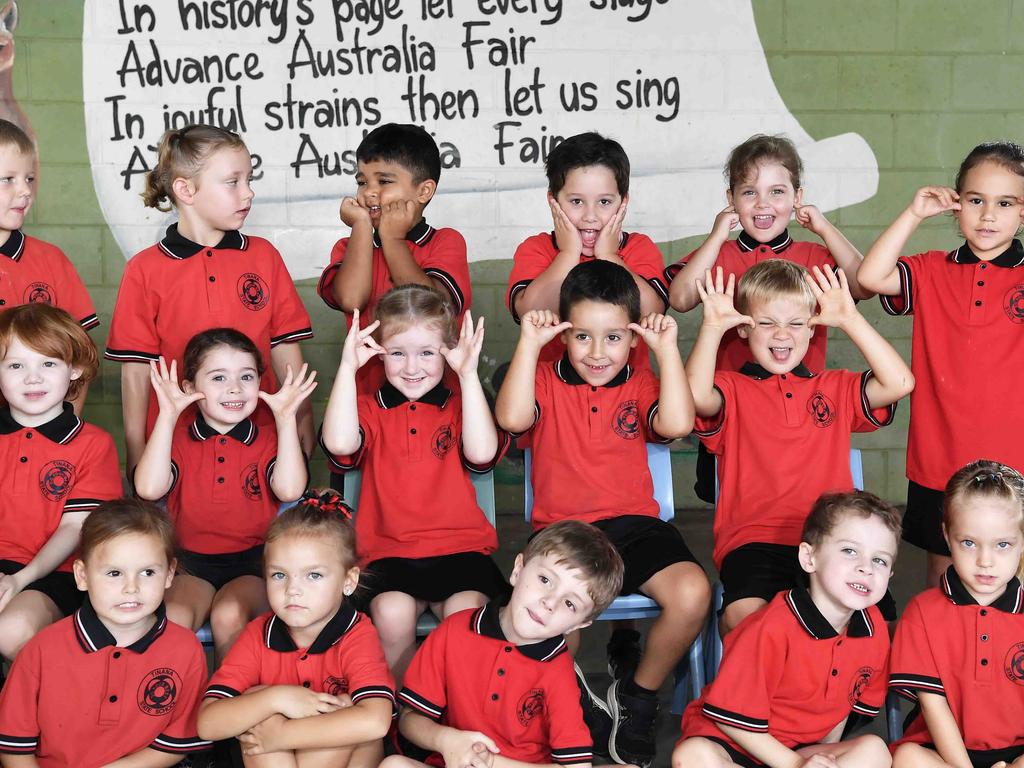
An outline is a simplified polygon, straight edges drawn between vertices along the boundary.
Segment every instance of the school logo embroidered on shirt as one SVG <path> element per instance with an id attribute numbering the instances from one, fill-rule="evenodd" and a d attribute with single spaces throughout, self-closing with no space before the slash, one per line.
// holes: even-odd
<path id="1" fill-rule="evenodd" d="M 41 282 L 33 282 L 26 289 L 23 296 L 23 303 L 44 303 L 52 305 L 56 303 L 53 289 L 48 284 Z"/>
<path id="2" fill-rule="evenodd" d="M 443 459 L 453 446 L 454 442 L 451 425 L 443 425 L 436 430 L 432 439 L 432 451 L 437 458 Z"/>
<path id="3" fill-rule="evenodd" d="M 348 692 L 348 683 L 346 679 L 333 676 L 329 676 L 324 680 L 323 687 L 323 691 L 328 694 L 335 696 L 339 696 Z"/>
<path id="4" fill-rule="evenodd" d="M 1024 686 L 1024 642 L 1018 642 L 1009 648 L 1004 661 L 1004 671 L 1008 679 L 1018 685 Z"/>
<path id="5" fill-rule="evenodd" d="M 852 707 L 863 699 L 863 694 L 870 682 L 875 672 L 874 668 L 866 666 L 859 669 L 852 685 L 849 696 L 849 702 Z"/>
<path id="6" fill-rule="evenodd" d="M 816 391 L 807 402 L 807 411 L 811 414 L 816 427 L 824 428 L 830 426 L 835 420 L 836 412 L 836 408 L 833 402 L 825 395 L 821 391 Z"/>
<path id="7" fill-rule="evenodd" d="M 1005 296 L 1003 305 L 1004 311 L 1009 319 L 1013 322 L 1019 324 L 1024 324 L 1024 284 L 1019 284 L 1012 287 Z"/>
<path id="8" fill-rule="evenodd" d="M 532 689 L 522 696 L 517 706 L 517 717 L 521 725 L 525 727 L 536 717 L 544 712 L 545 706 L 544 690 L 540 689 Z"/>
<path id="9" fill-rule="evenodd" d="M 252 311 L 258 311 L 266 307 L 269 301 L 270 293 L 269 288 L 264 280 L 257 273 L 244 273 L 238 278 L 237 288 L 240 300 L 245 308 Z"/>
<path id="10" fill-rule="evenodd" d="M 61 501 L 70 491 L 74 484 L 76 475 L 75 465 L 63 460 L 53 460 L 41 468 L 39 475 L 39 485 L 41 493 L 49 500 L 54 502 Z"/>
<path id="11" fill-rule="evenodd" d="M 143 679 L 139 686 L 137 696 L 138 706 L 143 713 L 152 716 L 164 716 L 174 709 L 179 691 L 182 687 L 181 679 L 175 670 L 168 668 L 159 668 L 151 671 Z"/>
<path id="12" fill-rule="evenodd" d="M 640 424 L 638 404 L 637 400 L 628 400 L 619 405 L 614 417 L 612 426 L 615 433 L 622 438 L 630 440 L 637 439 L 640 435 Z"/>
<path id="13" fill-rule="evenodd" d="M 262 492 L 259 480 L 258 468 L 256 463 L 251 463 L 242 470 L 241 477 L 242 487 L 243 491 L 248 498 L 252 500 L 259 500 L 262 496 Z"/>

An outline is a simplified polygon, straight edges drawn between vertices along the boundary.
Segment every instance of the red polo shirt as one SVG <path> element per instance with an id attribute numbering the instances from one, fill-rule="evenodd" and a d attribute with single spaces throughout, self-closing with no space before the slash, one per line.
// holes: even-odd
<path id="1" fill-rule="evenodd" d="M 258 685 L 301 685 L 312 690 L 337 695 L 347 693 L 355 703 L 367 698 L 384 698 L 395 704 L 394 681 L 387 667 L 376 631 L 369 619 L 344 602 L 309 648 L 297 648 L 286 625 L 270 611 L 247 625 L 210 681 L 205 694 L 205 698 L 233 698 Z"/>
<path id="2" fill-rule="evenodd" d="M 422 220 L 405 235 L 414 261 L 429 277 L 443 285 L 449 295 L 460 322 L 464 311 L 471 306 L 472 293 L 465 240 L 458 231 L 448 228 L 435 229 Z M 376 230 L 373 235 L 373 261 L 371 294 L 366 306 L 360 312 L 360 326 L 365 327 L 374 321 L 376 303 L 382 295 L 396 286 L 392 280 Z M 330 263 L 323 272 L 317 287 L 317 293 L 330 308 L 341 311 L 333 296 L 333 284 L 347 251 L 349 241 L 347 237 L 339 240 L 332 249 Z M 385 382 L 382 362 L 375 357 L 357 372 L 357 386 L 360 394 L 371 394 Z M 350 326 L 352 316 L 346 312 L 346 331 Z"/>
<path id="3" fill-rule="evenodd" d="M 769 243 L 760 243 L 742 231 L 737 239 L 728 241 L 721 248 L 712 271 L 720 265 L 727 280 L 729 274 L 734 274 L 737 280 L 754 265 L 768 259 L 779 258 L 794 262 L 810 271 L 815 265 L 822 269 L 826 264 L 834 269 L 837 265 L 830 252 L 822 244 L 793 240 L 786 230 Z M 724 371 L 737 371 L 750 359 L 748 343 L 733 329 L 725 334 L 720 343 L 715 370 Z M 803 362 L 812 372 L 825 370 L 827 345 L 827 328 L 816 329 Z M 692 257 L 692 253 L 665 269 L 665 279 L 669 284 Z"/>
<path id="4" fill-rule="evenodd" d="M 699 700 L 689 703 L 682 718 L 682 738 L 709 737 L 721 740 L 746 755 L 718 726 L 725 725 L 756 733 L 768 733 L 788 748 L 820 742 L 852 712 L 873 716 L 878 714 L 885 698 L 889 637 L 886 625 L 876 606 L 854 613 L 844 632 L 839 634 L 824 618 L 805 589 L 797 588 L 780 593 L 765 607 L 746 619 L 725 638 L 722 664 L 718 675 Z"/>
<path id="5" fill-rule="evenodd" d="M 565 765 L 592 762 L 591 736 L 583 720 L 572 660 L 562 636 L 527 645 L 514 646 L 507 641 L 500 627 L 498 604 L 490 603 L 480 608 L 459 612 L 445 619 L 426 639 L 408 667 L 399 697 L 402 703 L 428 718 L 458 730 L 483 732 L 495 742 L 503 757 L 528 763 L 556 763 Z M 437 754 L 428 761 L 431 765 L 444 765 Z"/>
<path id="6" fill-rule="evenodd" d="M 889 687 L 914 702 L 920 691 L 944 696 L 957 723 L 966 748 L 970 750 L 991 750 L 1024 745 L 1024 729 L 1021 725 L 1021 713 L 1024 709 L 1024 590 L 1016 578 L 1011 580 L 1002 596 L 987 607 L 980 606 L 967 591 L 954 568 L 950 567 L 940 581 L 940 585 L 915 596 L 907 606 L 895 631 Z M 918 712 L 899 743 L 934 743 L 924 718 Z"/>
<path id="7" fill-rule="evenodd" d="M 558 362 L 538 364 L 535 389 L 536 415 L 534 423 L 524 437 L 523 446 L 533 450 L 531 483 L 534 491 L 533 526 L 537 530 L 564 518 L 589 522 L 626 515 L 659 516 L 659 507 L 653 496 L 653 483 L 647 463 L 646 442 L 669 442 L 655 432 L 652 424 L 658 410 L 659 381 L 648 367 L 638 370 L 627 364 L 608 384 L 596 387 L 587 384 L 564 355 Z"/>
<path id="8" fill-rule="evenodd" d="M 805 520 L 815 500 L 824 492 L 850 490 L 854 487 L 849 467 L 851 432 L 870 432 L 893 421 L 895 406 L 871 410 L 864 391 L 871 374 L 830 369 L 814 375 L 801 364 L 787 374 L 773 375 L 755 363 L 748 363 L 738 372 L 725 371 L 715 374 L 715 386 L 724 399 L 722 410 L 712 419 L 697 418 L 694 432 L 718 459 L 719 496 L 714 519 L 714 562 L 718 568 L 726 554 L 742 545 L 755 542 L 798 546 Z"/>
<path id="9" fill-rule="evenodd" d="M 950 253 L 936 251 L 899 258 L 900 294 L 892 297 L 881 296 L 883 308 L 890 314 L 914 315 L 911 366 L 918 384 L 911 396 L 911 412 L 907 447 L 907 477 L 920 485 L 941 491 L 955 470 L 981 456 L 1017 467 L 1024 467 L 1024 445 L 1008 425 L 1024 425 L 1024 401 L 1019 392 L 1024 369 L 1024 247 L 1015 239 L 1009 249 L 989 262 L 980 261 L 966 243 Z"/>
<path id="10" fill-rule="evenodd" d="M 555 233 L 538 233 L 526 239 L 516 250 L 506 296 L 506 303 L 516 323 L 521 319 L 515 309 L 515 299 L 529 284 L 546 270 L 557 256 L 559 251 Z M 637 233 L 622 233 L 618 255 L 629 270 L 650 284 L 663 302 L 662 312 L 668 307 L 668 289 L 663 277 L 664 267 L 663 257 L 655 244 L 648 236 Z M 630 354 L 629 363 L 635 368 L 650 368 L 649 349 L 641 338 Z M 541 349 L 540 361 L 557 361 L 565 353 L 565 344 L 557 337 Z M 595 259 L 581 254 L 580 263 Z"/>
<path id="11" fill-rule="evenodd" d="M 192 242 L 179 233 L 176 224 L 170 226 L 164 239 L 131 258 L 127 263 L 118 292 L 105 357 L 118 362 L 148 363 L 164 355 L 168 363 L 175 359 L 181 372 L 183 354 L 188 341 L 197 333 L 216 327 L 231 327 L 247 335 L 260 350 L 267 368 L 261 381 L 261 389 L 272 392 L 278 387 L 269 363 L 272 346 L 312 338 L 311 322 L 278 251 L 269 241 L 229 230 L 217 246 L 207 247 Z M 155 397 L 150 396 L 147 435 L 159 410 Z M 260 407 L 260 424 L 272 421 L 267 408 Z"/>
<path id="12" fill-rule="evenodd" d="M 59 248 L 51 244 L 25 235 L 21 230 L 14 230 L 0 247 L 0 307 L 10 307 L 29 303 L 42 302 L 56 306 L 66 311 L 87 330 L 96 327 L 99 323 L 92 300 L 74 266 Z"/>
<path id="13" fill-rule="evenodd" d="M 189 551 L 207 554 L 219 554 L 242 551 L 263 543 L 268 527 L 278 512 L 280 501 L 274 496 L 270 485 L 277 457 L 277 437 L 273 426 L 258 426 L 250 419 L 243 420 L 223 436 L 209 425 L 198 410 L 193 421 L 179 420 L 172 441 L 172 483 L 167 501 L 168 510 L 175 524 L 180 546 Z"/>
<path id="14" fill-rule="evenodd" d="M 465 552 L 493 553 L 497 548 L 497 533 L 480 508 L 468 472 L 484 473 L 490 471 L 504 454 L 510 440 L 508 434 L 498 429 L 498 447 L 493 459 L 481 466 L 468 462 L 462 452 L 462 400 L 440 384 L 417 401 L 411 402 L 387 381 L 374 395 L 360 395 L 358 404 L 361 445 L 352 457 L 329 456 L 333 468 L 343 471 L 362 466 L 362 481 L 356 527 L 361 562 L 367 564 L 386 557 L 421 558 Z"/>
<path id="15" fill-rule="evenodd" d="M 111 437 L 107 432 L 78 418 L 69 403 L 65 403 L 63 412 L 51 421 L 34 428 L 23 427 L 12 418 L 9 409 L 0 410 L 0 465 L 5 469 L 0 474 L 0 558 L 28 565 L 55 532 L 65 512 L 90 512 L 102 502 L 123 496 L 117 452 Z M 71 573 L 74 556 L 70 556 L 57 570 Z"/>
<path id="16" fill-rule="evenodd" d="M 208 749 L 212 743 L 199 739 L 196 728 L 197 707 L 207 676 L 205 656 L 193 632 L 167 621 L 163 605 L 158 608 L 155 625 L 140 639 L 128 647 L 119 647 L 86 598 L 81 608 L 73 615 L 41 630 L 19 653 L 0 696 L 0 754 L 35 755 L 40 768 L 98 768 L 145 748 L 176 754 Z"/>

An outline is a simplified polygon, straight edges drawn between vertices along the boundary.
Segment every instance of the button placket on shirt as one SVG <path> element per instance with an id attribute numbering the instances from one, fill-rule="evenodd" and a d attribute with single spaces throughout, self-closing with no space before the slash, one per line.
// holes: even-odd
<path id="1" fill-rule="evenodd" d="M 794 377 L 789 374 L 779 374 L 776 378 L 786 418 L 787 425 L 799 425 L 803 417 L 806 413 L 806 409 L 799 403 L 795 392 L 794 383 Z"/>
<path id="2" fill-rule="evenodd" d="M 510 678 L 509 667 L 510 657 L 503 653 L 495 655 L 484 703 L 485 710 L 489 712 L 489 722 L 500 722 L 503 714 L 507 711 L 506 690 Z M 506 646 L 505 650 L 510 651 L 510 647 Z"/>
<path id="3" fill-rule="evenodd" d="M 968 319 L 968 325 L 984 325 L 990 309 L 990 305 L 994 300 L 988 293 L 989 282 L 987 278 L 987 264 L 981 263 L 975 265 L 971 294 L 968 307 L 969 312 Z"/>
<path id="4" fill-rule="evenodd" d="M 104 684 L 100 692 L 101 697 L 98 720 L 98 724 L 109 724 L 121 722 L 121 707 L 125 702 L 126 692 L 125 678 L 127 673 L 128 661 L 124 652 L 113 647 L 97 651 L 97 653 L 107 653 L 106 674 Z"/>
<path id="5" fill-rule="evenodd" d="M 993 619 L 992 614 L 994 609 L 988 608 L 980 608 L 977 612 L 976 620 L 975 665 L 975 680 L 980 682 L 993 680 L 994 671 L 999 665 L 995 663 L 993 645 L 989 640 L 992 634 Z"/>
<path id="6" fill-rule="evenodd" d="M 204 249 L 205 258 L 202 260 L 207 279 L 205 281 L 209 310 L 215 313 L 221 309 L 221 283 L 223 282 L 215 269 L 213 254 L 210 249 Z"/>
<path id="7" fill-rule="evenodd" d="M 226 499 L 228 486 L 226 473 L 228 446 L 228 438 L 221 436 L 217 436 L 209 439 L 215 444 L 213 448 L 216 459 L 215 467 L 212 482 L 212 498 L 218 500 Z"/>
<path id="8" fill-rule="evenodd" d="M 425 438 L 430 436 L 425 435 L 421 422 L 421 410 L 414 402 L 405 408 L 406 414 L 406 433 L 408 449 L 408 461 L 417 461 L 421 460 L 423 453 L 423 446 Z"/>
<path id="9" fill-rule="evenodd" d="M 598 387 L 594 386 L 589 386 L 586 394 L 587 404 L 587 413 L 589 429 L 589 435 L 592 440 L 599 440 L 607 434 L 601 429 L 604 422 L 604 417 L 601 406 L 601 393 Z"/>

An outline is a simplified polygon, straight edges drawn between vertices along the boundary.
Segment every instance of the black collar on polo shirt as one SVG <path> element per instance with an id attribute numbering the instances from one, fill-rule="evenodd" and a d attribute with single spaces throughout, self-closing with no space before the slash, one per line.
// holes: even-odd
<path id="1" fill-rule="evenodd" d="M 223 436 L 230 437 L 246 445 L 251 445 L 255 440 L 258 434 L 258 427 L 251 419 L 247 418 L 237 424 Z M 212 437 L 222 436 L 222 434 L 208 424 L 201 413 L 197 411 L 196 417 L 189 431 L 193 441 L 204 441 Z"/>
<path id="2" fill-rule="evenodd" d="M 428 243 L 432 238 L 436 230 L 428 224 L 425 219 L 421 218 L 419 222 L 409 230 L 405 236 L 406 240 L 418 246 L 422 246 Z M 378 248 L 383 247 L 376 228 L 373 232 L 373 247 Z"/>
<path id="3" fill-rule="evenodd" d="M 486 604 L 473 613 L 471 619 L 471 628 L 476 634 L 499 640 L 503 642 L 508 642 L 500 626 L 499 612 L 502 604 L 491 602 Z M 544 662 L 550 661 L 567 650 L 565 641 L 562 635 L 534 643 L 514 646 L 520 653 L 534 660 Z"/>
<path id="4" fill-rule="evenodd" d="M 194 242 L 180 234 L 177 224 L 172 224 L 167 228 L 165 236 L 158 244 L 161 250 L 169 257 L 180 260 L 189 258 L 198 252 L 212 248 Z M 248 240 L 240 231 L 230 230 L 225 232 L 220 242 L 211 249 L 217 250 L 222 249 L 247 250 Z"/>
<path id="5" fill-rule="evenodd" d="M 588 384 L 571 364 L 567 353 L 564 353 L 562 358 L 554 363 L 554 368 L 557 376 L 563 382 L 572 385 L 584 385 Z M 634 372 L 631 366 L 627 363 L 609 382 L 601 386 L 611 388 L 620 386 L 629 380 Z"/>
<path id="6" fill-rule="evenodd" d="M 755 379 L 760 380 L 767 379 L 775 375 L 763 368 L 760 364 L 753 362 L 746 362 L 740 369 L 740 373 Z M 795 376 L 802 378 L 811 378 L 815 375 L 801 362 L 789 372 Z"/>
<path id="7" fill-rule="evenodd" d="M 72 441 L 80 432 L 84 423 L 76 416 L 70 403 L 64 401 L 61 413 L 50 421 L 33 428 L 23 426 L 14 420 L 9 409 L 0 409 L 0 434 L 10 434 L 25 429 L 32 429 L 55 443 L 63 445 Z"/>
<path id="8" fill-rule="evenodd" d="M 360 619 L 358 612 L 345 599 L 337 612 L 327 623 L 306 652 L 312 654 L 321 654 L 340 641 L 345 634 L 354 627 Z M 275 615 L 271 615 L 264 628 L 264 641 L 267 648 L 282 653 L 293 652 L 299 650 L 291 636 L 286 625 Z"/>
<path id="9" fill-rule="evenodd" d="M 987 262 L 1006 269 L 1020 266 L 1024 263 L 1024 247 L 1019 239 L 1014 239 L 1009 247 L 999 255 Z M 948 253 L 948 258 L 952 261 L 959 264 L 975 264 L 981 261 L 973 252 L 968 243 L 966 242 L 957 249 Z"/>
<path id="10" fill-rule="evenodd" d="M 618 248 L 620 252 L 626 245 L 631 234 L 624 232 L 620 233 L 620 234 L 620 240 Z M 557 241 L 556 234 L 553 230 L 550 235 L 552 245 L 556 251 L 560 250 Z"/>
<path id="11" fill-rule="evenodd" d="M 15 262 L 19 261 L 23 253 L 25 242 L 25 236 L 21 230 L 14 230 L 10 232 L 8 239 L 0 246 L 0 253 Z"/>
<path id="12" fill-rule="evenodd" d="M 85 597 L 81 607 L 74 613 L 74 627 L 77 640 L 84 651 L 90 653 L 117 645 L 116 640 L 97 615 L 88 597 Z M 155 640 L 164 633 L 167 623 L 165 607 L 161 602 L 154 614 L 156 621 L 141 639 L 124 648 L 138 654 L 145 653 Z"/>
<path id="13" fill-rule="evenodd" d="M 830 639 L 840 636 L 833 626 L 826 620 L 812 600 L 808 590 L 802 587 L 797 587 L 790 590 L 786 595 L 785 599 L 788 606 L 804 630 L 814 639 Z M 870 637 L 874 635 L 874 626 L 867 611 L 854 611 L 847 626 L 846 633 L 848 637 Z"/>
<path id="14" fill-rule="evenodd" d="M 961 606 L 978 605 L 976 599 L 969 593 L 953 566 L 949 566 L 940 580 L 940 587 L 947 598 L 956 605 Z M 1024 591 L 1019 580 L 1015 576 L 1008 583 L 1003 594 L 988 606 L 1007 613 L 1019 614 L 1024 612 Z"/>
<path id="15" fill-rule="evenodd" d="M 376 397 L 378 404 L 386 410 L 409 402 L 407 397 L 403 394 L 389 382 L 385 382 L 378 391 Z M 450 398 L 451 392 L 440 381 L 437 385 L 421 397 L 417 401 L 444 408 Z"/>
<path id="16" fill-rule="evenodd" d="M 744 229 L 737 238 L 737 242 L 741 250 L 748 252 L 763 246 L 769 247 L 774 253 L 780 253 L 786 250 L 793 241 L 787 229 L 768 242 L 761 242 L 752 237 Z"/>

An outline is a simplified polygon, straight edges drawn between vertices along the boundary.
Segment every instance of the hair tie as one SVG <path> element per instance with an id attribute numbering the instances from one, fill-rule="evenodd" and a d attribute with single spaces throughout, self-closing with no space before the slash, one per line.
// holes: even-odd
<path id="1" fill-rule="evenodd" d="M 302 504 L 312 507 L 327 513 L 337 514 L 347 521 L 352 521 L 353 517 L 353 510 L 344 500 L 340 495 L 332 491 L 328 491 L 318 494 L 314 491 L 308 491 L 303 495 Z"/>
<path id="2" fill-rule="evenodd" d="M 987 482 L 996 482 L 1002 480 L 1003 476 L 1002 470 L 997 472 L 985 473 L 980 473 L 973 478 L 973 482 L 979 484 Z"/>

